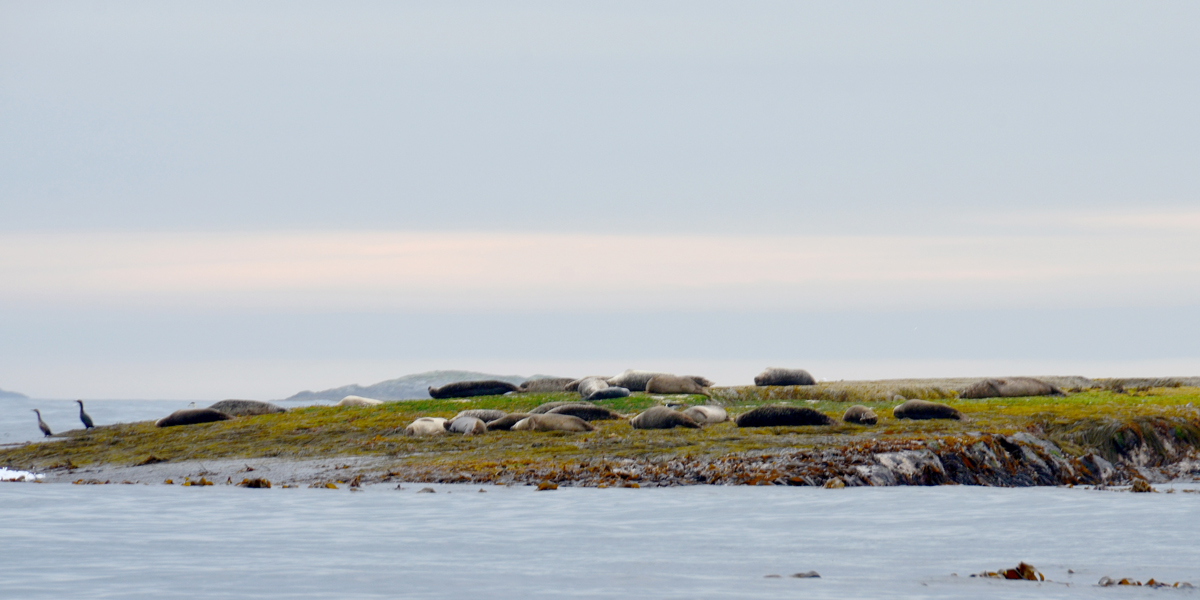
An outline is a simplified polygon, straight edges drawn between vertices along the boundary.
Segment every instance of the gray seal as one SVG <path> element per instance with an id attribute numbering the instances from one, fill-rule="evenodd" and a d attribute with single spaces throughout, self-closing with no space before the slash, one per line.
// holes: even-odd
<path id="1" fill-rule="evenodd" d="M 942 419 L 963 420 L 964 416 L 959 410 L 945 404 L 913 399 L 907 401 L 893 408 L 893 416 L 898 419 L 928 420 L 933 419 Z"/>
<path id="2" fill-rule="evenodd" d="M 501 418 L 509 414 L 505 411 L 492 409 L 472 409 L 461 411 L 454 416 L 452 420 L 462 417 L 475 417 L 487 423 Z"/>
<path id="3" fill-rule="evenodd" d="M 609 386 L 603 389 L 597 390 L 583 399 L 590 402 L 608 399 L 622 398 L 630 396 L 630 390 L 622 387 L 613 386 Z"/>
<path id="4" fill-rule="evenodd" d="M 757 407 L 736 417 L 735 422 L 738 427 L 806 426 L 813 426 L 830 425 L 833 421 L 827 416 L 811 408 L 774 405 Z"/>
<path id="5" fill-rule="evenodd" d="M 677 427 L 698 428 L 702 427 L 696 421 L 684 414 L 663 406 L 656 406 L 650 408 L 633 418 L 630 422 L 631 426 L 636 429 L 671 429 Z"/>
<path id="6" fill-rule="evenodd" d="M 975 383 L 968 387 L 960 394 L 959 398 L 972 399 L 1002 397 L 1023 397 L 1030 396 L 1063 395 L 1063 392 L 1056 387 L 1037 379 L 1025 377 L 1016 377 L 1003 379 L 986 379 Z"/>
<path id="7" fill-rule="evenodd" d="M 590 377 L 581 380 L 577 383 L 576 388 L 581 397 L 586 398 L 597 392 L 601 391 L 610 387 L 608 383 L 604 380 L 596 377 Z"/>
<path id="8" fill-rule="evenodd" d="M 555 401 L 544 403 L 528 411 L 531 414 L 543 414 L 547 413 L 553 409 L 561 406 L 574 405 L 588 405 L 583 402 L 578 400 L 573 401 Z"/>
<path id="9" fill-rule="evenodd" d="M 769 367 L 754 378 L 755 386 L 787 386 L 800 385 L 804 386 L 815 385 L 816 381 L 810 373 L 803 369 L 793 369 L 773 367 Z"/>
<path id="10" fill-rule="evenodd" d="M 486 424 L 480 418 L 469 416 L 459 417 L 444 423 L 445 430 L 452 433 L 457 433 L 465 435 L 471 435 L 485 433 L 488 431 Z"/>
<path id="11" fill-rule="evenodd" d="M 627 370 L 622 373 L 607 380 L 607 383 L 612 386 L 624 387 L 633 392 L 642 392 L 646 391 L 646 384 L 654 377 L 660 375 L 672 375 L 668 373 L 653 372 L 649 371 Z M 686 375 L 685 377 L 692 380 L 698 385 L 702 387 L 711 387 L 713 382 L 703 377 L 691 375 Z"/>
<path id="12" fill-rule="evenodd" d="M 671 394 L 688 394 L 709 396 L 708 391 L 691 378 L 671 375 L 656 375 L 646 382 L 645 389 L 646 393 Z"/>
<path id="13" fill-rule="evenodd" d="M 165 417 L 159 420 L 154 424 L 158 427 L 167 427 L 196 424 L 229 420 L 234 419 L 230 415 L 210 408 L 202 408 L 200 409 L 184 409 L 176 411 Z"/>
<path id="14" fill-rule="evenodd" d="M 561 392 L 568 391 L 565 386 L 577 380 L 570 378 L 539 378 L 525 381 L 518 386 L 518 390 L 523 393 L 542 393 Z"/>
<path id="15" fill-rule="evenodd" d="M 848 408 L 842 416 L 843 422 L 867 425 L 873 425 L 877 424 L 878 417 L 870 408 L 860 405 L 855 405 Z"/>
<path id="16" fill-rule="evenodd" d="M 595 431 L 595 427 L 586 421 L 574 416 L 558 414 L 534 414 L 512 425 L 511 431 L 556 431 L 579 432 Z"/>
<path id="17" fill-rule="evenodd" d="M 530 413 L 509 413 L 499 419 L 487 422 L 487 429 L 490 431 L 505 431 L 509 430 L 518 422 L 530 416 Z"/>
<path id="18" fill-rule="evenodd" d="M 480 381 L 467 381 L 451 383 L 437 388 L 430 386 L 428 392 L 432 398 L 439 399 L 484 396 L 501 395 L 520 390 L 517 386 L 507 382 L 495 380 L 484 380 Z"/>
<path id="19" fill-rule="evenodd" d="M 231 400 L 223 400 L 213 404 L 209 408 L 226 414 L 232 416 L 253 416 L 266 414 L 285 413 L 286 409 L 272 403 L 259 401 L 230 399 Z"/>
<path id="20" fill-rule="evenodd" d="M 587 421 L 607 420 L 624 419 L 623 415 L 604 407 L 588 404 L 580 404 L 576 405 L 565 405 L 552 409 L 544 414 L 562 414 L 574 416 Z"/>

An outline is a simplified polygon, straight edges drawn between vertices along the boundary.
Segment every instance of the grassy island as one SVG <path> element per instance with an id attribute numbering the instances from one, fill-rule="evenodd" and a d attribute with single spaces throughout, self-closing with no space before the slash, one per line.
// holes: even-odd
<path id="1" fill-rule="evenodd" d="M 835 480 L 848 485 L 959 483 L 1014 485 L 1089 483 L 1182 475 L 1169 470 L 1200 449 L 1200 387 L 1164 387 L 1129 390 L 1087 389 L 1056 396 L 959 400 L 954 391 L 931 386 L 882 391 L 879 387 L 820 384 L 816 386 L 767 388 L 712 388 L 712 400 L 699 396 L 658 396 L 643 394 L 596 403 L 628 415 L 658 404 L 722 404 L 733 416 L 767 403 L 811 407 L 836 419 L 831 426 L 739 428 L 729 421 L 700 429 L 636 430 L 623 420 L 595 421 L 595 432 L 492 432 L 475 436 L 443 435 L 407 438 L 403 428 L 419 416 L 451 417 L 465 409 L 496 409 L 520 413 L 546 402 L 579 399 L 571 393 L 521 394 L 463 399 L 389 402 L 372 407 L 309 407 L 222 422 L 163 428 L 146 421 L 65 432 L 52 441 L 33 443 L 0 451 L 0 466 L 43 471 L 201 461 L 272 459 L 284 461 L 368 458 L 357 471 L 362 481 L 512 482 L 610 486 L 699 484 L 703 483 L 825 485 Z M 900 403 L 891 393 L 949 403 L 969 419 L 914 421 L 893 419 L 890 409 Z M 868 406 L 880 417 L 876 426 L 850 425 L 839 418 L 852 403 Z"/>

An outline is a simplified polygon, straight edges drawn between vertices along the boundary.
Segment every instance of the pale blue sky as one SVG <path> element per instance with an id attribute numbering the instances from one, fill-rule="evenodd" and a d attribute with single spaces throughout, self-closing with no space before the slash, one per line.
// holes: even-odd
<path id="1" fill-rule="evenodd" d="M 501 369 L 524 373 L 692 361 L 732 383 L 750 381 L 749 363 L 820 363 L 831 377 L 993 373 L 1074 368 L 1094 376 L 1200 369 L 1195 343 L 1200 292 L 1200 7 L 1193 2 L 621 3 L 62 3 L 0 2 L 0 278 L 0 387 L 42 396 L 283 397 L 298 389 L 383 379 L 427 367 Z M 503 236 L 498 250 L 461 248 L 471 231 Z M 646 264 L 662 277 L 626 276 Z"/>

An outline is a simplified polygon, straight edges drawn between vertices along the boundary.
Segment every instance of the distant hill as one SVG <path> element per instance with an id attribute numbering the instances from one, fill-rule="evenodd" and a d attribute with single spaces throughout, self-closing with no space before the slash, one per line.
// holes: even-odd
<path id="1" fill-rule="evenodd" d="M 498 375 L 468 371 L 440 370 L 409 375 L 367 386 L 362 386 L 355 384 L 319 391 L 303 391 L 283 400 L 288 401 L 338 400 L 348 395 L 353 395 L 382 400 L 413 400 L 430 398 L 427 388 L 431 386 L 435 387 L 459 381 L 482 380 L 498 380 L 518 384 L 527 380 L 546 377 L 538 375 L 527 377 L 512 375 Z"/>
<path id="2" fill-rule="evenodd" d="M 26 399 L 29 397 L 18 392 L 7 391 L 0 389 L 0 399 Z"/>

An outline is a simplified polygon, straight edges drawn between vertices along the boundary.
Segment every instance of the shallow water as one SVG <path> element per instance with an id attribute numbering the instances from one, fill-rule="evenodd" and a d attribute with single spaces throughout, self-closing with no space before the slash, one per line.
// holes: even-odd
<path id="1" fill-rule="evenodd" d="M 1200 583 L 1200 493 L 1134 494 L 1061 488 L 1009 489 L 958 487 L 825 489 L 725 487 L 535 491 L 529 487 L 436 486 L 438 494 L 415 493 L 424 485 L 375 486 L 357 494 L 343 490 L 205 487 L 0 483 L 1 598 L 227 598 L 555 597 L 754 598 L 901 598 L 1058 598 L 1196 596 L 1192 590 L 1104 589 L 1093 586 L 1103 575 Z M 1015 566 L 1021 560 L 1037 566 L 1053 583 L 969 579 L 969 573 Z M 818 570 L 821 579 L 791 579 L 789 573 Z"/>

